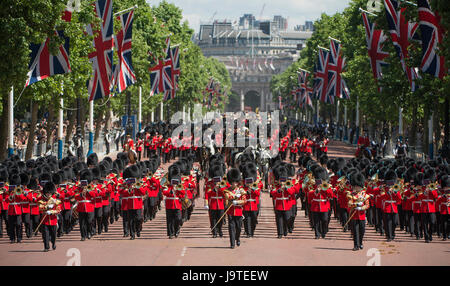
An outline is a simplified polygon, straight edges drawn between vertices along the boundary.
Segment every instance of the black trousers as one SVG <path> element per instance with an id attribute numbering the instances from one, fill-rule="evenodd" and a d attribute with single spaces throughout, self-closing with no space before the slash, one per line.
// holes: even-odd
<path id="1" fill-rule="evenodd" d="M 341 225 L 344 226 L 347 221 L 349 217 L 349 215 L 347 209 L 343 208 L 341 208 Z M 347 227 L 346 228 L 347 230 Z"/>
<path id="2" fill-rule="evenodd" d="M 403 210 L 401 205 L 398 205 L 398 210 L 399 220 L 400 230 L 404 230 L 405 224 L 405 214 Z"/>
<path id="3" fill-rule="evenodd" d="M 385 227 L 385 231 L 387 239 L 394 239 L 395 235 L 395 230 L 397 225 L 398 217 L 398 213 L 383 213 L 384 223 Z"/>
<path id="4" fill-rule="evenodd" d="M 3 221 L 5 222 L 5 226 L 8 234 L 9 234 L 8 221 L 8 211 L 6 210 L 2 210 L 0 213 L 0 236 L 4 235 L 3 234 Z"/>
<path id="5" fill-rule="evenodd" d="M 354 242 L 354 247 L 355 247 L 359 248 L 362 244 L 363 239 L 365 232 L 365 221 L 361 220 L 353 220 L 349 223 L 352 225 L 352 234 Z"/>
<path id="6" fill-rule="evenodd" d="M 177 234 L 179 232 L 181 224 L 182 218 L 181 214 L 181 210 L 177 209 L 166 209 L 166 213 L 167 231 L 167 235 L 169 236 L 173 236 Z"/>
<path id="7" fill-rule="evenodd" d="M 436 224 L 436 214 L 434 213 L 422 213 L 421 216 L 424 235 L 425 240 L 432 240 L 432 234 Z"/>
<path id="8" fill-rule="evenodd" d="M 223 215 L 224 214 L 224 210 L 212 210 L 210 209 L 209 211 L 211 228 L 215 226 L 216 224 L 218 225 L 212 230 L 213 236 L 214 234 L 218 234 L 220 235 L 222 233 L 223 219 L 221 221 L 217 224 L 218 221 Z"/>
<path id="9" fill-rule="evenodd" d="M 95 215 L 94 212 L 79 212 L 79 221 L 81 237 L 83 238 L 90 237 L 92 230 L 92 224 L 94 220 Z"/>
<path id="10" fill-rule="evenodd" d="M 242 225 L 242 216 L 235 216 L 227 215 L 228 217 L 228 227 L 230 239 L 230 246 L 234 247 L 236 242 L 240 241 L 240 236 Z"/>
<path id="11" fill-rule="evenodd" d="M 8 218 L 9 230 L 10 240 L 13 241 L 17 240 L 17 242 L 20 242 L 22 239 L 22 228 L 21 230 L 22 222 L 22 215 L 9 215 Z"/>
<path id="12" fill-rule="evenodd" d="M 385 225 L 383 217 L 383 213 L 381 208 L 376 208 L 376 229 L 382 234 L 384 234 L 385 227 L 383 226 Z"/>
<path id="13" fill-rule="evenodd" d="M 103 212 L 101 227 L 106 232 L 108 231 L 109 221 L 111 209 L 111 205 L 104 205 L 102 209 L 102 214 Z"/>
<path id="14" fill-rule="evenodd" d="M 288 221 L 290 217 L 290 211 L 275 210 L 276 224 L 277 228 L 277 232 L 278 236 L 282 235 L 286 236 L 287 235 L 287 231 Z"/>
<path id="15" fill-rule="evenodd" d="M 31 228 L 32 227 L 30 219 L 30 213 L 22 213 L 22 217 L 21 232 L 21 238 L 22 236 L 23 228 L 25 228 L 25 233 L 27 237 L 28 238 L 32 237 L 31 236 L 32 231 Z"/>
<path id="16" fill-rule="evenodd" d="M 133 209 L 131 210 L 126 210 L 129 224 L 128 222 L 130 236 L 134 238 L 137 232 L 139 235 L 142 229 L 143 211 L 142 209 Z"/>
<path id="17" fill-rule="evenodd" d="M 34 232 L 38 226 L 40 222 L 41 216 L 39 215 L 31 215 L 30 218 L 32 227 L 32 231 Z M 37 235 L 37 231 L 35 234 Z"/>
<path id="18" fill-rule="evenodd" d="M 106 141 L 105 140 L 106 154 L 107 156 L 110 152 L 110 143 L 109 143 Z"/>
<path id="19" fill-rule="evenodd" d="M 406 210 L 405 213 L 405 219 L 406 229 L 409 233 L 413 234 L 414 232 L 414 216 L 412 210 Z"/>
<path id="20" fill-rule="evenodd" d="M 244 220 L 245 222 L 245 228 L 248 235 L 252 236 L 254 235 L 254 231 L 256 227 L 257 211 L 243 211 L 243 214 L 245 218 Z"/>
<path id="21" fill-rule="evenodd" d="M 111 200 L 110 213 L 110 224 L 114 223 L 113 222 L 118 220 L 120 215 L 120 201 L 117 201 Z"/>
<path id="22" fill-rule="evenodd" d="M 441 214 L 441 226 L 442 234 L 443 238 L 447 238 L 450 234 L 449 223 L 450 219 L 450 215 L 448 214 Z"/>
<path id="23" fill-rule="evenodd" d="M 328 220 L 328 212 L 312 212 L 314 224 L 314 228 L 316 237 L 318 237 L 320 235 L 324 238 L 327 232 Z"/>
<path id="24" fill-rule="evenodd" d="M 423 230 L 421 218 L 421 214 L 419 213 L 413 213 L 414 227 L 414 233 L 416 236 L 416 238 L 418 238 L 423 236 Z"/>
<path id="25" fill-rule="evenodd" d="M 370 206 L 368 210 L 367 211 L 367 220 L 369 225 L 372 226 L 375 224 L 375 218 L 374 220 L 375 212 L 375 208 L 374 206 Z"/>
<path id="26" fill-rule="evenodd" d="M 99 208 L 95 208 L 94 214 L 95 218 L 93 221 L 93 228 L 92 230 L 95 234 L 97 229 L 98 229 L 98 234 L 101 234 L 102 219 L 103 213 L 103 208 L 101 207 L 97 207 Z"/>
<path id="27" fill-rule="evenodd" d="M 42 236 L 44 244 L 44 248 L 46 249 L 50 249 L 50 247 L 49 242 L 51 241 L 53 247 L 56 243 L 56 236 L 57 226 L 46 225 L 42 225 L 41 228 L 42 232 Z"/>
<path id="28" fill-rule="evenodd" d="M 62 216 L 63 230 L 67 235 L 72 229 L 72 209 L 66 209 L 68 210 L 63 210 L 61 213 Z"/>
<path id="29" fill-rule="evenodd" d="M 141 151 L 137 151 L 138 162 L 139 161 L 141 161 L 141 154 L 142 152 Z"/>

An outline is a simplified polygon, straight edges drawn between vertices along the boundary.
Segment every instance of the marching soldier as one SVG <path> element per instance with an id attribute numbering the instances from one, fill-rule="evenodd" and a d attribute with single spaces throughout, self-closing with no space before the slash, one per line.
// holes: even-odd
<path id="1" fill-rule="evenodd" d="M 245 218 L 244 221 L 247 237 L 253 237 L 256 226 L 257 220 L 257 213 L 259 208 L 258 206 L 260 198 L 261 190 L 257 180 L 257 174 L 256 165 L 252 163 L 248 163 L 245 167 L 243 171 L 244 180 L 244 184 L 243 188 L 246 192 L 246 201 L 244 205 L 243 213 Z"/>
<path id="2" fill-rule="evenodd" d="M 212 179 L 211 182 L 207 183 L 205 191 L 205 208 L 208 210 L 210 219 L 210 226 L 212 229 L 212 233 L 214 239 L 218 236 L 223 237 L 222 226 L 224 221 L 219 219 L 224 215 L 225 202 L 226 198 L 225 196 L 225 192 L 231 185 L 225 180 L 223 180 L 224 172 L 220 165 L 214 165 L 210 170 L 209 174 Z"/>
<path id="3" fill-rule="evenodd" d="M 315 182 L 315 190 L 311 190 L 308 195 L 310 202 L 313 219 L 315 234 L 315 239 L 320 239 L 320 235 L 324 239 L 328 231 L 329 212 L 330 208 L 328 201 L 333 195 L 331 188 L 331 185 L 326 182 L 328 176 L 325 169 L 321 167 L 317 167 L 314 172 Z"/>
<path id="4" fill-rule="evenodd" d="M 227 176 L 227 180 L 231 185 L 228 190 L 225 194 L 225 196 L 229 203 L 227 214 L 228 218 L 228 227 L 230 239 L 230 248 L 234 250 L 235 245 L 240 246 L 240 236 L 242 225 L 243 207 L 246 201 L 246 193 L 240 184 L 241 180 L 241 175 L 238 169 L 233 168 L 228 171 Z"/>
<path id="5" fill-rule="evenodd" d="M 9 232 L 11 244 L 15 242 L 20 243 L 22 239 L 22 230 L 21 228 L 22 224 L 22 208 L 21 206 L 22 202 L 26 201 L 27 199 L 23 193 L 23 189 L 20 186 L 20 178 L 16 173 L 10 177 L 9 194 L 8 199 L 9 203 L 8 207 L 8 216 Z"/>
<path id="6" fill-rule="evenodd" d="M 60 210 L 61 201 L 56 198 L 56 190 L 55 185 L 51 182 L 47 182 L 44 186 L 43 190 L 43 194 L 39 199 L 38 197 L 39 208 L 42 217 L 41 222 L 41 229 L 44 245 L 44 252 L 48 252 L 50 248 L 49 241 L 51 241 L 53 250 L 57 249 L 56 248 L 56 236 L 58 220 L 58 215 L 61 209 Z"/>
<path id="7" fill-rule="evenodd" d="M 441 225 L 443 241 L 446 241 L 450 235 L 449 223 L 450 215 L 450 176 L 448 175 L 444 175 L 441 179 L 441 194 L 436 202 L 438 210 L 440 214 L 441 218 Z"/>
<path id="8" fill-rule="evenodd" d="M 288 176 L 287 169 L 283 166 L 279 165 L 274 168 L 273 172 L 275 183 L 271 192 L 271 196 L 274 201 L 275 212 L 277 229 L 277 233 L 279 240 L 283 235 L 287 236 L 288 229 L 287 229 L 291 206 L 289 202 L 290 197 L 294 192 L 294 188 L 288 184 L 287 180 Z"/>
<path id="9" fill-rule="evenodd" d="M 361 173 L 354 173 L 350 179 L 350 183 L 352 187 L 352 193 L 348 195 L 348 207 L 350 210 L 350 215 L 352 231 L 353 238 L 354 242 L 353 252 L 363 248 L 363 243 L 362 243 L 365 231 L 366 215 L 366 211 L 371 206 L 369 201 L 370 197 L 363 188 L 365 179 Z"/>
<path id="10" fill-rule="evenodd" d="M 162 185 L 163 189 L 162 194 L 166 197 L 165 202 L 166 213 L 167 227 L 167 234 L 171 240 L 174 237 L 178 237 L 180 231 L 180 227 L 182 222 L 182 216 L 181 212 L 182 208 L 181 201 L 185 196 L 185 192 L 182 186 L 181 181 L 181 172 L 180 168 L 176 165 L 169 166 L 168 182 L 163 182 Z"/>
<path id="11" fill-rule="evenodd" d="M 74 190 L 76 203 L 76 208 L 78 215 L 80 230 L 81 237 L 81 241 L 85 241 L 86 238 L 90 239 L 93 233 L 92 229 L 92 225 L 94 220 L 95 214 L 94 200 L 96 195 L 93 190 L 92 185 L 88 186 L 92 179 L 92 174 L 90 169 L 85 169 L 80 172 L 80 181 Z"/>
<path id="12" fill-rule="evenodd" d="M 382 202 L 383 219 L 384 221 L 386 237 L 387 237 L 387 243 L 395 239 L 395 230 L 397 225 L 398 219 L 398 206 L 401 202 L 400 188 L 398 184 L 394 184 L 397 177 L 396 173 L 392 170 L 388 170 L 384 176 L 385 182 L 385 186 L 384 190 L 381 194 L 380 198 Z"/>
<path id="13" fill-rule="evenodd" d="M 421 200 L 421 213 L 422 221 L 421 219 L 424 234 L 425 242 L 428 243 L 432 241 L 432 235 L 436 225 L 436 215 L 435 204 L 438 197 L 437 188 L 437 183 L 430 183 L 435 181 L 435 177 L 434 170 L 430 170 L 426 172 L 425 189 L 421 195 L 419 195 L 418 199 Z"/>

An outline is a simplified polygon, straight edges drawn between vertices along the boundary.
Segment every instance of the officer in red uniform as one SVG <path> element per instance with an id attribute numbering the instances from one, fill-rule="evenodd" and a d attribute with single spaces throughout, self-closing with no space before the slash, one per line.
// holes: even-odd
<path id="1" fill-rule="evenodd" d="M 385 226 L 385 231 L 387 239 L 387 243 L 395 239 L 395 230 L 397 225 L 398 219 L 398 206 L 401 202 L 401 197 L 400 190 L 394 188 L 397 177 L 396 173 L 392 170 L 388 170 L 384 176 L 385 182 L 385 186 L 383 191 L 380 196 L 380 199 L 382 203 L 383 218 Z"/>
<path id="2" fill-rule="evenodd" d="M 290 160 L 292 163 L 296 163 L 297 158 L 297 154 L 299 151 L 300 140 L 301 139 L 297 138 L 292 142 L 292 145 L 290 147 Z"/>
<path id="3" fill-rule="evenodd" d="M 137 165 L 131 165 L 125 169 L 123 173 L 123 177 L 125 181 L 125 187 L 119 191 L 120 195 L 124 198 L 123 204 L 126 201 L 127 206 L 126 215 L 129 223 L 128 224 L 129 229 L 123 231 L 130 234 L 130 239 L 134 240 L 136 236 L 140 237 L 140 233 L 142 229 L 143 215 L 143 197 L 147 191 L 147 187 L 142 184 L 139 180 L 140 179 L 139 170 Z"/>
<path id="4" fill-rule="evenodd" d="M 92 174 L 90 169 L 85 169 L 80 172 L 80 182 L 75 186 L 74 190 L 77 209 L 79 220 L 81 239 L 81 241 L 85 241 L 86 238 L 90 239 L 93 233 L 92 228 L 92 224 L 95 216 L 94 212 L 95 208 L 94 205 L 94 201 L 96 194 L 92 187 L 88 189 L 88 185 L 92 180 Z"/>
<path id="5" fill-rule="evenodd" d="M 219 219 L 224 215 L 225 201 L 225 192 L 231 185 L 223 179 L 224 173 L 223 169 L 221 165 L 214 165 L 210 167 L 209 176 L 212 179 L 206 183 L 205 188 L 205 208 L 209 210 L 210 224 L 211 229 L 216 226 L 212 231 L 213 238 L 216 238 L 218 236 L 223 237 L 222 227 L 223 225 L 223 218 L 220 222 Z"/>
<path id="6" fill-rule="evenodd" d="M 365 179 L 363 174 L 358 172 L 353 174 L 350 178 L 350 183 L 352 187 L 352 192 L 348 196 L 348 207 L 350 211 L 352 233 L 354 242 L 353 252 L 363 248 L 363 243 L 362 243 L 365 231 L 366 217 L 366 210 L 368 210 L 370 206 L 370 202 L 369 201 L 370 197 L 363 188 Z"/>
<path id="7" fill-rule="evenodd" d="M 445 241 L 449 238 L 450 234 L 449 224 L 450 218 L 450 175 L 444 175 L 441 179 L 441 187 L 440 191 L 441 195 L 438 198 L 436 205 L 441 217 L 441 225 L 443 241 Z"/>
<path id="8" fill-rule="evenodd" d="M 436 225 L 436 213 L 435 204 L 438 197 L 437 188 L 437 184 L 433 183 L 436 180 L 434 170 L 430 169 L 426 171 L 425 176 L 424 185 L 425 183 L 425 189 L 421 195 L 419 195 L 418 199 L 421 200 L 421 220 L 423 228 L 425 242 L 428 243 L 432 241 L 432 234 L 434 229 Z"/>
<path id="9" fill-rule="evenodd" d="M 8 214 L 9 232 L 11 243 L 15 242 L 20 243 L 22 239 L 22 228 L 21 230 L 22 222 L 22 202 L 26 201 L 27 199 L 23 192 L 23 190 L 20 186 L 21 181 L 19 175 L 13 174 L 10 179 L 8 198 L 9 205 L 8 208 Z"/>
<path id="10" fill-rule="evenodd" d="M 325 238 L 328 231 L 328 226 L 329 214 L 330 206 L 328 202 L 331 197 L 332 199 L 333 193 L 331 187 L 332 186 L 325 182 L 328 180 L 328 175 L 325 169 L 321 167 L 316 167 L 313 172 L 315 180 L 315 189 L 310 191 L 308 195 L 309 202 L 310 202 L 313 219 L 315 234 L 315 238 L 319 240 L 319 237 Z"/>
<path id="11" fill-rule="evenodd" d="M 274 168 L 273 173 L 275 182 L 272 187 L 271 196 L 274 201 L 275 212 L 278 238 L 282 238 L 283 235 L 287 237 L 288 227 L 288 221 L 291 215 L 290 213 L 291 205 L 289 202 L 291 196 L 294 192 L 294 188 L 286 186 L 286 182 L 288 178 L 288 172 L 285 166 L 279 165 Z"/>
<path id="12" fill-rule="evenodd" d="M 185 192 L 181 184 L 181 171 L 178 165 L 173 165 L 169 167 L 168 182 L 163 184 L 163 189 L 162 194 L 166 197 L 165 202 L 166 213 L 167 227 L 167 234 L 171 240 L 174 236 L 178 237 L 182 220 L 181 212 L 182 208 L 181 201 L 185 196 Z"/>
<path id="13" fill-rule="evenodd" d="M 143 149 L 143 145 L 144 143 L 141 137 L 142 136 L 141 133 L 140 133 L 137 140 L 136 149 L 138 160 L 139 161 L 141 161 L 141 156 Z"/>
<path id="14" fill-rule="evenodd" d="M 8 213 L 8 186 L 4 184 L 8 179 L 8 174 L 6 168 L 4 168 L 0 170 L 0 238 L 3 237 L 3 222 L 4 220 L 5 224 L 8 234 L 9 233 L 8 220 L 7 221 Z"/>
<path id="15" fill-rule="evenodd" d="M 31 178 L 29 183 L 27 187 L 29 188 L 32 196 L 32 200 L 30 202 L 30 219 L 33 231 L 37 228 L 40 222 L 40 215 L 39 206 L 37 202 L 37 200 L 41 195 L 40 188 L 37 182 L 37 178 Z M 37 233 L 37 232 L 33 233 L 36 237 Z"/>
<path id="16" fill-rule="evenodd" d="M 257 221 L 258 205 L 260 197 L 261 191 L 260 187 L 257 180 L 257 171 L 256 166 L 253 162 L 249 162 L 245 166 L 243 170 L 244 183 L 243 188 L 246 192 L 246 200 L 243 211 L 244 217 L 244 224 L 247 235 L 247 237 L 253 237 L 256 226 Z"/>
<path id="17" fill-rule="evenodd" d="M 240 246 L 240 236 L 242 225 L 243 207 L 246 201 L 246 193 L 244 189 L 241 184 L 241 172 L 237 169 L 233 168 L 228 171 L 227 176 L 228 183 L 231 185 L 227 191 L 226 190 L 225 196 L 229 203 L 227 214 L 228 218 L 228 227 L 230 239 L 230 248 L 234 250 L 235 245 Z"/>
<path id="18" fill-rule="evenodd" d="M 56 235 L 58 220 L 58 215 L 61 210 L 61 201 L 56 198 L 56 190 L 55 185 L 51 182 L 47 182 L 44 186 L 43 190 L 43 194 L 39 199 L 38 197 L 39 209 L 42 217 L 41 222 L 42 222 L 41 227 L 42 236 L 44 244 L 44 252 L 48 252 L 50 248 L 49 241 L 51 241 L 53 250 L 57 249 L 56 248 Z"/>

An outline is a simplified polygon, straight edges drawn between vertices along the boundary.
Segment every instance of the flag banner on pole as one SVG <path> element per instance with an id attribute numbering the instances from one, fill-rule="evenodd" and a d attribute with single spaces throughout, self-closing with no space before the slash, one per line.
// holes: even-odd
<path id="1" fill-rule="evenodd" d="M 342 55 L 341 45 L 337 40 L 330 39 L 330 50 L 328 66 L 328 86 L 327 90 L 328 96 L 334 98 L 338 98 L 349 99 L 350 97 L 349 91 L 345 82 L 341 75 L 346 65 L 345 59 Z"/>
<path id="2" fill-rule="evenodd" d="M 158 63 L 154 66 L 150 68 L 150 76 L 151 90 L 153 94 L 165 93 L 167 91 L 174 89 L 172 78 L 172 74 L 171 65 L 162 60 L 158 60 Z"/>
<path id="3" fill-rule="evenodd" d="M 308 72 L 304 70 L 300 70 L 298 73 L 298 79 L 300 87 L 300 107 L 304 107 L 306 105 L 304 104 L 312 106 L 312 102 L 311 97 L 313 92 L 313 88 L 309 87 L 308 82 L 309 73 Z"/>
<path id="4" fill-rule="evenodd" d="M 113 74 L 112 70 L 113 64 L 113 15 L 112 10 L 113 0 L 97 0 L 94 4 L 96 16 L 101 19 L 100 30 L 94 31 L 93 28 L 93 24 L 87 25 L 87 34 L 94 37 L 93 44 L 95 51 L 89 54 L 88 56 L 93 68 L 92 76 L 88 83 L 89 101 L 100 99 L 105 97 L 109 97 L 111 89 L 111 85 Z"/>
<path id="5" fill-rule="evenodd" d="M 334 102 L 334 98 L 330 96 L 327 92 L 328 80 L 328 71 L 329 51 L 319 48 L 318 60 L 316 64 L 314 73 L 315 79 L 314 92 L 317 98 L 323 102 L 333 104 Z"/>
<path id="6" fill-rule="evenodd" d="M 368 52 L 374 79 L 377 82 L 382 79 L 382 67 L 389 65 L 383 60 L 388 57 L 389 53 L 383 51 L 383 47 L 385 42 L 387 38 L 383 31 L 375 29 L 376 24 L 369 21 L 368 16 L 366 12 L 362 11 L 362 16 L 365 29 L 366 33 L 366 40 L 368 48 Z M 378 87 L 379 92 L 382 90 Z"/>
<path id="7" fill-rule="evenodd" d="M 397 0 L 385 0 L 386 15 L 391 36 L 392 41 L 396 49 L 398 57 L 399 57 L 402 65 L 402 67 L 407 76 L 412 91 L 414 92 L 417 88 L 415 81 L 419 76 L 416 71 L 415 67 L 407 67 L 406 61 L 409 57 L 408 48 L 410 44 L 410 40 L 414 39 L 418 40 L 416 32 L 418 28 L 418 24 L 414 23 L 408 22 L 405 17 L 405 12 L 406 8 L 402 8 L 398 11 L 398 4 Z"/>
<path id="8" fill-rule="evenodd" d="M 441 55 L 439 55 L 439 45 L 442 44 L 443 36 L 444 32 L 442 27 L 440 24 L 441 19 L 437 11 L 435 12 L 432 11 L 428 0 L 418 0 L 419 17 L 419 21 L 422 39 L 423 56 L 421 64 L 421 70 L 425 73 L 430 74 L 441 79 L 449 72 L 445 67 L 445 58 Z"/>
<path id="9" fill-rule="evenodd" d="M 50 54 L 49 45 L 50 40 L 48 37 L 42 44 L 31 44 L 30 47 L 31 52 L 30 55 L 30 61 L 28 67 L 27 82 L 26 80 L 25 87 L 51 76 L 58 74 L 63 74 L 71 72 L 71 69 L 69 61 L 70 52 L 69 48 L 69 38 L 64 36 L 64 31 L 55 31 L 55 35 L 64 39 L 64 44 L 58 47 L 58 53 L 54 55 Z M 66 8 L 62 15 L 62 19 L 67 22 L 71 21 L 72 13 L 70 9 Z"/>
<path id="10" fill-rule="evenodd" d="M 134 10 L 129 12 L 118 16 L 117 18 L 121 24 L 121 29 L 116 36 L 114 43 L 117 51 L 118 59 L 118 64 L 114 66 L 113 81 L 114 83 L 113 88 L 117 85 L 117 91 L 120 93 L 124 91 L 128 86 L 133 85 L 136 81 L 136 77 L 133 69 L 132 62 L 132 26 L 133 22 Z"/>

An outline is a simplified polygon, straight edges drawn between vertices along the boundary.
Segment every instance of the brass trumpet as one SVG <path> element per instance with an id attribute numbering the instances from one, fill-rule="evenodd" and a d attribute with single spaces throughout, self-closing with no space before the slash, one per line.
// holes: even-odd
<path id="1" fill-rule="evenodd" d="M 182 191 L 183 189 L 183 185 L 182 184 L 178 184 L 177 186 L 176 184 L 175 190 L 178 191 Z"/>
<path id="2" fill-rule="evenodd" d="M 399 184 L 395 184 L 392 188 L 391 190 L 395 193 L 398 193 L 401 189 L 400 185 Z"/>
<path id="3" fill-rule="evenodd" d="M 332 187 L 331 186 L 328 182 L 323 182 L 320 186 L 320 187 L 322 190 L 326 190 Z"/>
<path id="4" fill-rule="evenodd" d="M 17 195 L 21 195 L 23 192 L 23 188 L 21 186 L 17 186 L 14 190 L 14 193 Z"/>
<path id="5" fill-rule="evenodd" d="M 427 186 L 427 189 L 432 191 L 433 190 L 437 189 L 438 187 L 437 183 L 434 182 L 430 184 Z"/>
<path id="6" fill-rule="evenodd" d="M 224 180 L 223 180 L 219 183 L 219 187 L 221 188 L 225 188 L 227 186 L 227 182 Z"/>
<path id="7" fill-rule="evenodd" d="M 292 180 L 287 180 L 283 185 L 285 186 L 283 187 L 290 188 L 293 186 Z"/>

